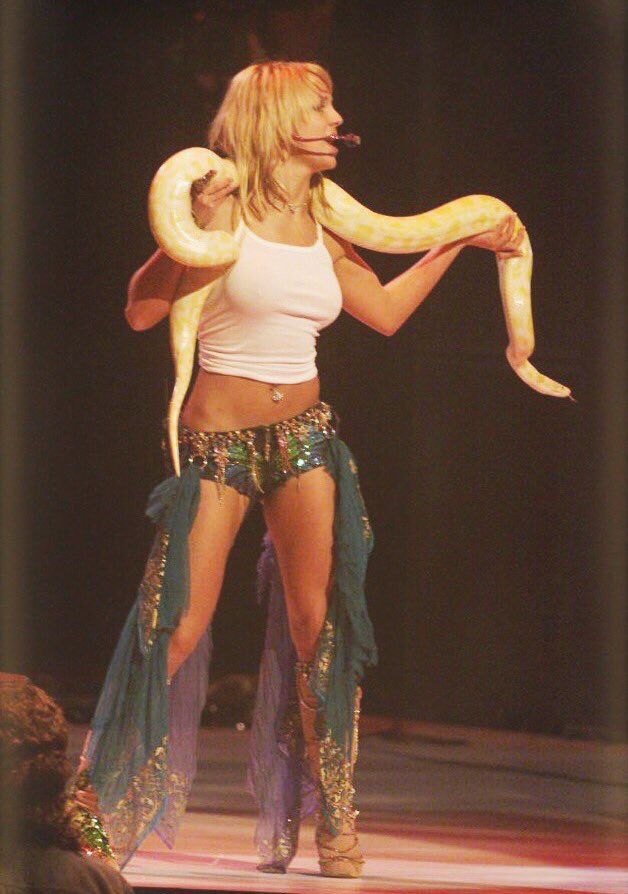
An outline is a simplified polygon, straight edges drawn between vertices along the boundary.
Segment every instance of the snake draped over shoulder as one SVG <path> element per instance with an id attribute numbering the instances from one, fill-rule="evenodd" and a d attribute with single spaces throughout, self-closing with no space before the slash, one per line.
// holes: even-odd
<path id="1" fill-rule="evenodd" d="M 170 313 L 171 346 L 175 369 L 175 383 L 168 413 L 168 430 L 170 449 L 176 475 L 180 474 L 177 432 L 180 411 L 191 379 L 196 339 L 201 311 L 215 283 L 237 259 L 238 246 L 233 236 L 225 231 L 204 231 L 196 226 L 192 213 L 191 183 L 212 169 L 232 177 L 237 188 L 238 176 L 234 163 L 203 147 L 193 147 L 174 154 L 161 165 L 152 181 L 148 201 L 149 223 L 157 244 L 173 259 L 189 268 L 204 268 L 204 274 L 195 285 L 193 276 L 187 278 L 185 287 L 177 294 Z M 401 217 L 380 214 L 365 207 L 334 182 L 324 178 L 325 197 L 330 207 L 326 209 L 316 199 L 312 209 L 315 219 L 334 234 L 360 247 L 386 253 L 413 253 L 496 229 L 505 218 L 515 212 L 498 198 L 480 194 L 464 196 L 422 213 Z M 518 248 L 520 255 L 503 258 L 496 255 L 500 291 L 508 335 L 506 357 L 516 374 L 528 385 L 542 394 L 559 397 L 570 397 L 570 389 L 540 373 L 528 360 L 535 347 L 531 305 L 532 248 L 527 231 L 516 214 L 514 237 L 523 229 L 523 238 Z"/>

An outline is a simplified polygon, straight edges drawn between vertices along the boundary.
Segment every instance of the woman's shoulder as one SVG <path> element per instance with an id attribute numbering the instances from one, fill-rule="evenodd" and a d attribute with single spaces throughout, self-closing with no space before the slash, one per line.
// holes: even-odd
<path id="1" fill-rule="evenodd" d="M 347 253 L 347 247 L 348 243 L 329 230 L 323 227 L 322 230 L 324 244 L 328 251 L 334 264 L 337 261 Z"/>

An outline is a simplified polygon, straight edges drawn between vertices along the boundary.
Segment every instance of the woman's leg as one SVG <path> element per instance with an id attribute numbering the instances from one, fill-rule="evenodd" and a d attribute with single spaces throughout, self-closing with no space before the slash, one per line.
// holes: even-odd
<path id="1" fill-rule="evenodd" d="M 215 481 L 201 479 L 199 508 L 189 535 L 190 591 L 188 608 L 172 635 L 169 646 L 167 672 L 169 680 L 192 652 L 211 621 L 219 598 L 228 556 L 249 504 L 249 497 L 230 486 L 224 486 L 220 503 L 218 497 L 218 487 Z"/>
<path id="2" fill-rule="evenodd" d="M 295 666 L 296 686 L 307 763 L 321 799 L 319 806 L 336 805 L 339 813 L 335 827 L 330 826 L 322 810 L 317 813 L 316 841 L 322 875 L 337 877 L 359 877 L 364 861 L 355 829 L 354 791 L 352 779 L 357 746 L 357 722 L 361 692 L 358 687 L 352 721 L 355 750 L 351 760 L 346 762 L 337 753 L 328 736 L 321 738 L 321 727 L 327 724 L 308 681 L 315 665 L 315 658 L 328 609 L 334 563 L 334 521 L 336 509 L 336 483 L 327 468 L 319 467 L 289 479 L 264 500 L 264 511 L 282 578 L 289 628 L 298 659 Z"/>
<path id="3" fill-rule="evenodd" d="M 333 558 L 333 524 L 335 504 L 335 482 L 326 469 L 319 467 L 289 479 L 263 499 L 264 515 L 276 553 L 283 583 L 290 630 L 295 649 L 300 660 L 311 660 L 315 656 L 318 638 L 325 619 Z"/>
<path id="4" fill-rule="evenodd" d="M 199 483 L 200 493 L 198 510 L 188 538 L 190 586 L 188 608 L 170 638 L 167 661 L 167 675 L 170 679 L 193 651 L 212 619 L 219 596 L 229 552 L 251 499 L 229 485 L 223 488 L 222 503 L 219 503 L 217 486 L 214 481 L 201 479 Z M 80 787 L 76 794 L 78 802 L 94 813 L 100 812 L 97 796 L 91 787 Z M 92 733 L 90 729 L 84 745 L 77 771 L 78 776 L 89 766 L 87 752 Z"/>

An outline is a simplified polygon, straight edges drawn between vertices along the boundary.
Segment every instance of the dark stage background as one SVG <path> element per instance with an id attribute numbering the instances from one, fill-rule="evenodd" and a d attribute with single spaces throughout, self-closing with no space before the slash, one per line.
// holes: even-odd
<path id="1" fill-rule="evenodd" d="M 10 444 L 19 451 L 20 509 L 5 534 L 22 612 L 24 651 L 11 665 L 62 689 L 96 694 L 143 569 L 152 527 L 143 514 L 148 493 L 161 478 L 160 427 L 171 382 L 167 324 L 145 333 L 132 333 L 123 317 L 127 280 L 154 249 L 144 210 L 149 182 L 161 161 L 184 146 L 204 144 L 205 129 L 228 76 L 247 64 L 258 46 L 282 58 L 314 58 L 330 67 L 346 129 L 363 135 L 362 148 L 341 157 L 334 178 L 370 208 L 397 215 L 416 213 L 469 193 L 494 194 L 515 209 L 527 227 L 534 247 L 533 301 L 539 369 L 573 388 L 578 403 L 544 397 L 526 388 L 509 368 L 494 258 L 487 252 L 466 248 L 425 303 L 396 336 L 386 339 L 344 315 L 319 340 L 323 396 L 339 408 L 342 435 L 355 452 L 376 538 L 368 579 L 368 598 L 380 650 L 380 666 L 366 679 L 365 710 L 400 717 L 581 736 L 622 736 L 624 695 L 612 683 L 623 663 L 621 578 L 621 473 L 620 304 L 622 247 L 615 210 L 624 182 L 612 179 L 618 151 L 609 78 L 616 40 L 613 4 L 576 2 L 242 3 L 81 2 L 22 3 L 24 44 L 19 118 L 22 189 L 14 236 L 23 228 L 19 368 Z M 254 601 L 254 569 L 263 528 L 258 514 L 247 523 L 232 554 L 215 624 L 214 679 L 235 672 L 256 673 L 265 616 Z M 417 259 L 363 253 L 385 282 Z"/>

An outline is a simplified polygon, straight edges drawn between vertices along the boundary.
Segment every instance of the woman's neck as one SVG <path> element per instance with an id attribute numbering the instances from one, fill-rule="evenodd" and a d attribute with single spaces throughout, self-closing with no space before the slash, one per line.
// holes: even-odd
<path id="1" fill-rule="evenodd" d="M 308 216 L 310 202 L 311 184 L 313 173 L 310 167 L 306 167 L 297 159 L 291 157 L 288 161 L 278 164 L 273 170 L 273 176 L 286 193 L 287 197 L 285 203 L 280 207 L 270 206 L 266 208 L 263 218 L 264 222 L 269 219 L 299 221 Z M 237 220 L 244 216 L 242 208 L 242 196 L 238 196 L 237 204 L 238 208 L 232 221 L 237 224 Z M 246 212 L 252 215 L 251 208 L 247 204 Z"/>
<path id="2" fill-rule="evenodd" d="M 311 186 L 312 170 L 297 159 L 291 157 L 285 162 L 278 164 L 273 173 L 278 182 L 283 186 L 287 194 L 287 204 L 295 206 L 303 205 L 307 206 Z"/>

